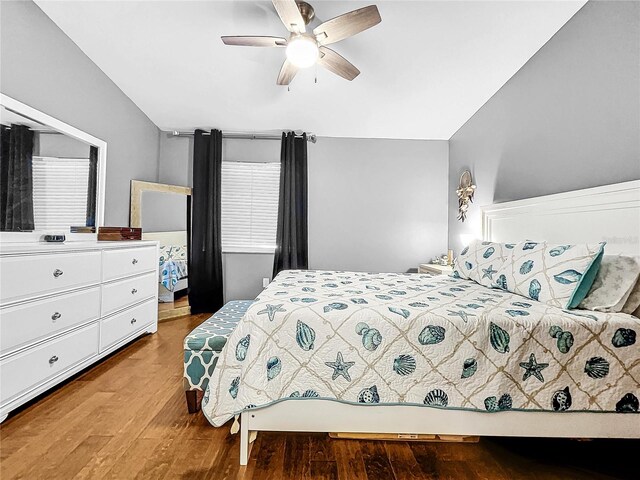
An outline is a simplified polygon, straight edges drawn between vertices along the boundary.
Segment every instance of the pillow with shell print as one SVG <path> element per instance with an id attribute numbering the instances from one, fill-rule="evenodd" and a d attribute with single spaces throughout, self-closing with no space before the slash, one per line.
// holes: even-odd
<path id="1" fill-rule="evenodd" d="M 515 244 L 508 244 L 478 240 L 474 240 L 468 246 L 464 248 L 456 258 L 453 265 L 454 269 L 453 276 L 459 278 L 469 279 L 487 287 L 494 287 L 497 276 L 496 274 L 502 266 Z"/>
<path id="2" fill-rule="evenodd" d="M 591 244 L 562 245 L 540 242 L 526 241 L 516 244 L 495 276 L 494 286 L 559 308 L 570 309 L 576 308 L 588 293 L 595 279 L 604 251 L 605 243 Z"/>

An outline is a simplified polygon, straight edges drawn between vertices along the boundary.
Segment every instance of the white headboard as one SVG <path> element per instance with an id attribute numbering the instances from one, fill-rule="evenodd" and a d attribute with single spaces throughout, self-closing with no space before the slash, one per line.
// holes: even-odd
<path id="1" fill-rule="evenodd" d="M 182 231 L 176 231 L 154 232 L 143 232 L 142 236 L 144 240 L 155 240 L 160 242 L 160 245 L 187 245 L 187 234 L 186 229 Z"/>
<path id="2" fill-rule="evenodd" d="M 606 241 L 605 254 L 624 254 L 640 255 L 640 180 L 610 185 L 503 203 L 482 207 L 483 235 L 484 240 L 503 242 L 513 242 L 526 239 L 564 243 L 588 243 Z"/>

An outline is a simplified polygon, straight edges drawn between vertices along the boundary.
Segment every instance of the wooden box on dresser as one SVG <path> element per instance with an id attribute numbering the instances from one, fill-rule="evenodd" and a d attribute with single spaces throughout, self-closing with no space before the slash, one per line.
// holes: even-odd
<path id="1" fill-rule="evenodd" d="M 5 243 L 0 246 L 0 423 L 14 409 L 142 334 L 157 332 L 158 242 L 147 241 L 105 242 L 90 241 L 59 244 L 33 243 Z"/>

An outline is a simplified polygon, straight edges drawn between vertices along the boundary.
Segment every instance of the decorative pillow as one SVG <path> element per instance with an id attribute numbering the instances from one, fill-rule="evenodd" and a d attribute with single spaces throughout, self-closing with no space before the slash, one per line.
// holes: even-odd
<path id="1" fill-rule="evenodd" d="M 628 314 L 632 314 L 637 317 L 640 317 L 640 279 L 639 277 L 634 286 L 629 293 L 629 295 L 621 311 Z M 635 258 L 640 261 L 637 257 Z"/>
<path id="2" fill-rule="evenodd" d="M 604 250 L 604 244 L 558 245 L 541 242 L 526 241 L 515 245 L 502 267 L 497 274 L 494 286 L 522 295 L 549 305 L 567 309 L 576 308 L 591 288 L 600 265 Z"/>
<path id="3" fill-rule="evenodd" d="M 462 250 L 454 262 L 454 269 L 453 276 L 472 280 L 484 286 L 490 287 L 495 286 L 496 274 L 502 266 L 510 251 L 516 244 L 505 244 L 478 240 L 474 240 L 470 244 Z"/>
<path id="4" fill-rule="evenodd" d="M 609 312 L 621 312 L 625 306 L 629 310 L 624 313 L 632 313 L 640 304 L 640 286 L 636 286 L 637 298 L 631 305 L 626 305 L 634 288 L 634 285 L 638 285 L 638 278 L 640 274 L 640 259 L 627 256 L 607 256 L 603 257 L 600 268 L 589 293 L 579 305 L 578 308 L 596 311 Z"/>

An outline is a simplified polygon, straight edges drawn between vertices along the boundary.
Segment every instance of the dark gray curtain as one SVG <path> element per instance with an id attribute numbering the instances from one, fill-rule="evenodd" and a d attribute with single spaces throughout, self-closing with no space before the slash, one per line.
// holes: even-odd
<path id="1" fill-rule="evenodd" d="M 307 221 L 308 213 L 307 190 L 307 138 L 305 133 L 300 137 L 291 132 L 282 134 L 281 155 L 281 165 L 277 233 L 277 246 L 275 254 L 273 272 L 274 278 L 281 270 L 294 269 L 308 269 L 308 230 Z"/>
<path id="2" fill-rule="evenodd" d="M 0 230 L 7 231 L 29 231 L 34 229 L 33 198 L 32 156 L 34 136 L 33 131 L 25 126 L 12 124 L 11 127 L 2 126 L 0 138 Z"/>
<path id="3" fill-rule="evenodd" d="M 8 194 L 8 186 L 9 148 L 9 142 L 10 128 L 3 125 L 2 124 L 0 134 L 0 230 L 5 231 L 6 229 L 6 218 Z"/>
<path id="4" fill-rule="evenodd" d="M 189 301 L 192 313 L 214 312 L 221 308 L 223 304 L 222 253 L 221 230 L 221 186 L 222 164 L 222 133 L 218 130 L 212 130 L 208 136 L 201 130 L 196 130 L 194 134 L 193 183 L 191 206 L 192 215 L 189 254 Z"/>
<path id="5" fill-rule="evenodd" d="M 97 194 L 97 172 L 98 152 L 98 148 L 94 146 L 90 146 L 89 165 L 89 175 L 87 197 L 86 222 L 86 226 L 95 227 L 95 222 Z"/>

